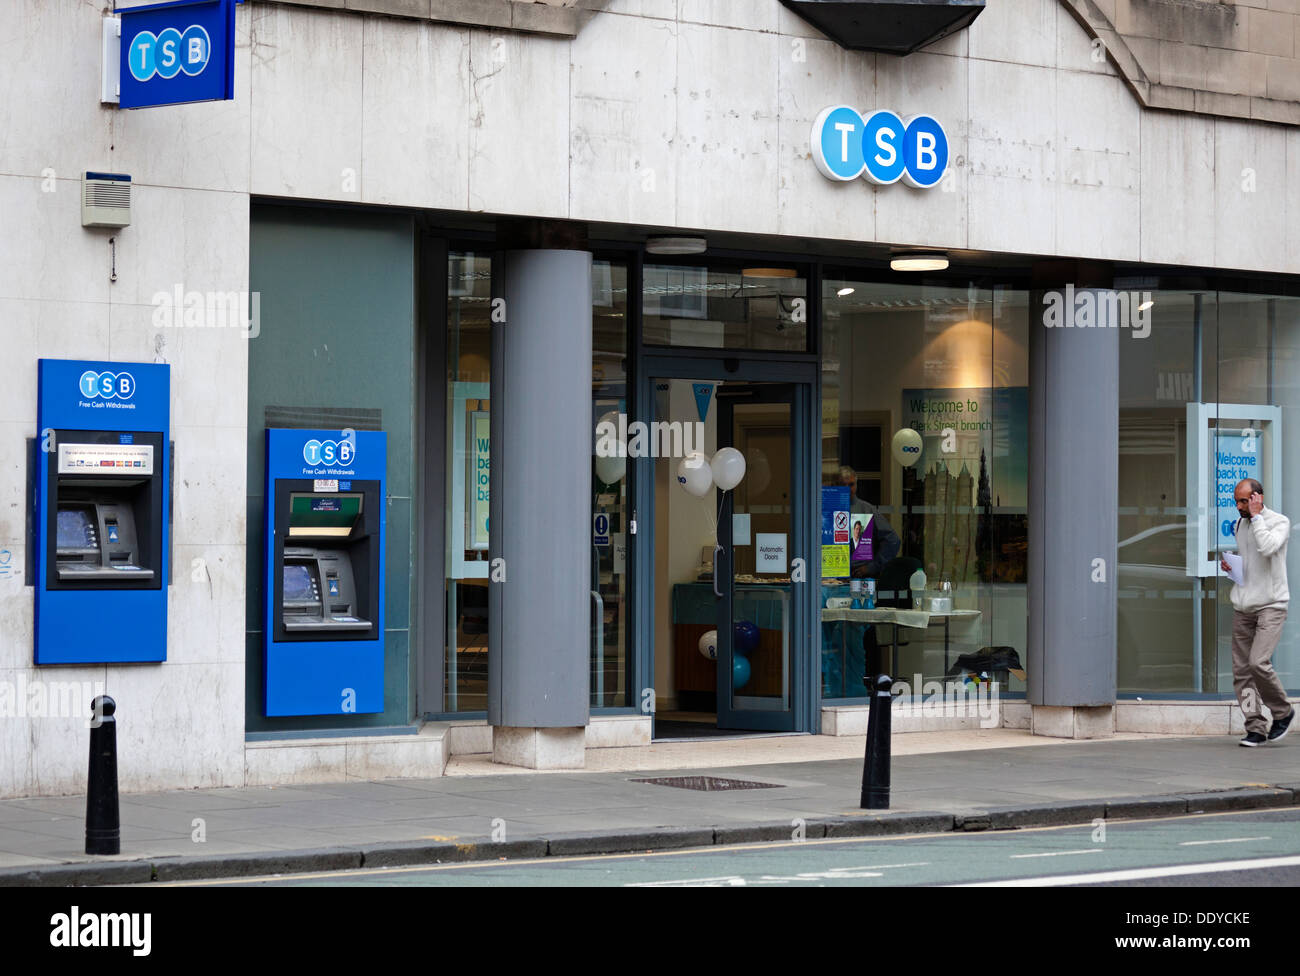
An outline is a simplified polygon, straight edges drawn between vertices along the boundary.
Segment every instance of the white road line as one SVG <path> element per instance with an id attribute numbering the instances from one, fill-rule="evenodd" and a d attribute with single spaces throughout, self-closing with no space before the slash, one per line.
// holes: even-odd
<path id="1" fill-rule="evenodd" d="M 1061 886 L 1092 883 L 1132 881 L 1154 878 L 1295 866 L 1300 866 L 1300 856 L 1253 859 L 1090 873 L 1026 878 L 958 884 L 948 887 L 1034 887 Z"/>
<path id="2" fill-rule="evenodd" d="M 1105 850 L 1100 848 L 1094 848 L 1092 849 L 1084 849 L 1056 852 L 1034 853 L 1009 855 L 1012 859 L 1023 858 L 1031 858 L 1099 853 Z"/>
<path id="3" fill-rule="evenodd" d="M 1246 837 L 1210 840 L 1204 840 L 1180 842 L 1180 846 L 1196 846 L 1229 843 L 1245 842 L 1261 840 L 1270 840 L 1270 837 L 1263 836 L 1259 837 Z"/>

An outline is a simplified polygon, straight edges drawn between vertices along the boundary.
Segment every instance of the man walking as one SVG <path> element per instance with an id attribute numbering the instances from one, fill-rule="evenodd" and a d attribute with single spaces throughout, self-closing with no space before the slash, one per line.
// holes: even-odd
<path id="1" fill-rule="evenodd" d="M 1234 688 L 1244 714 L 1247 733 L 1239 745 L 1253 747 L 1285 737 L 1295 714 L 1271 662 L 1285 622 L 1289 600 L 1286 565 L 1287 546 L 1290 533 L 1290 519 L 1264 506 L 1262 485 L 1254 479 L 1245 479 L 1237 484 L 1233 494 L 1240 517 L 1234 531 L 1241 560 L 1242 583 L 1234 584 L 1230 594 L 1234 610 L 1232 640 Z M 1267 709 L 1273 720 L 1270 730 L 1260 706 Z M 1220 559 L 1224 571 L 1229 569 L 1226 559 Z"/>

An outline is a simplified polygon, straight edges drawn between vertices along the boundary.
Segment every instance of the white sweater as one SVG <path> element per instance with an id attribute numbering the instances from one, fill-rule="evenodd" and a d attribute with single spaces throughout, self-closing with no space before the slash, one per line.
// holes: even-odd
<path id="1" fill-rule="evenodd" d="M 1238 521 L 1235 531 L 1239 553 L 1242 558 L 1243 584 L 1234 584 L 1230 596 L 1233 607 L 1240 611 L 1251 613 L 1267 608 L 1287 609 L 1289 600 L 1286 563 L 1287 546 L 1290 534 L 1290 520 L 1285 516 L 1264 506 L 1259 516 Z"/>

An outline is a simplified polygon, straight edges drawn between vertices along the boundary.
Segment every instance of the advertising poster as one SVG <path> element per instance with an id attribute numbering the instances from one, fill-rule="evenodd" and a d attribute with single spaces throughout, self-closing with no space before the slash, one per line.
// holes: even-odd
<path id="1" fill-rule="evenodd" d="M 917 430 L 924 444 L 905 503 L 913 514 L 907 518 L 910 551 L 921 553 L 927 571 L 954 581 L 1025 582 L 1027 569 L 1028 421 L 1028 387 L 922 388 L 902 390 L 902 425 Z"/>
<path id="2" fill-rule="evenodd" d="M 850 527 L 849 522 L 850 494 L 848 486 L 822 486 L 822 506 L 821 510 L 822 526 L 822 545 L 841 545 L 850 543 Z"/>
<path id="3" fill-rule="evenodd" d="M 490 414 L 486 411 L 471 411 L 469 415 L 470 450 L 467 455 L 468 470 L 467 474 L 469 503 L 467 515 L 469 522 L 469 542 L 467 549 L 486 550 L 490 541 L 488 535 L 490 467 Z"/>
<path id="4" fill-rule="evenodd" d="M 1235 527 L 1240 514 L 1236 506 L 1234 493 L 1236 486 L 1240 481 L 1252 478 L 1260 482 L 1264 481 L 1261 459 L 1260 438 L 1252 431 L 1244 436 L 1242 430 L 1226 430 L 1214 432 L 1213 455 L 1217 536 L 1214 548 L 1219 551 L 1236 549 Z"/>
<path id="5" fill-rule="evenodd" d="M 873 514 L 853 513 L 850 519 L 850 540 L 851 562 L 871 562 L 873 558 L 873 545 L 871 524 L 873 519 Z"/>

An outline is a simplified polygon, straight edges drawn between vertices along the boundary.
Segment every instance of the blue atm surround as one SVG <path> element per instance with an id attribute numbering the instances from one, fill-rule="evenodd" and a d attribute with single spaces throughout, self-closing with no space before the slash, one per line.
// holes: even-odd
<path id="1" fill-rule="evenodd" d="M 33 522 L 35 582 L 35 663 L 39 665 L 165 661 L 167 641 L 170 470 L 169 445 L 170 370 L 168 365 L 39 359 L 38 364 L 38 427 Z M 67 538 L 75 528 L 81 532 L 79 547 L 71 548 Z M 129 536 L 139 550 L 125 551 Z"/>
<path id="2" fill-rule="evenodd" d="M 266 453 L 264 599 L 265 701 L 267 716 L 375 713 L 384 710 L 384 588 L 386 481 L 386 432 L 267 428 Z M 355 605 L 341 609 L 351 598 Z"/>

